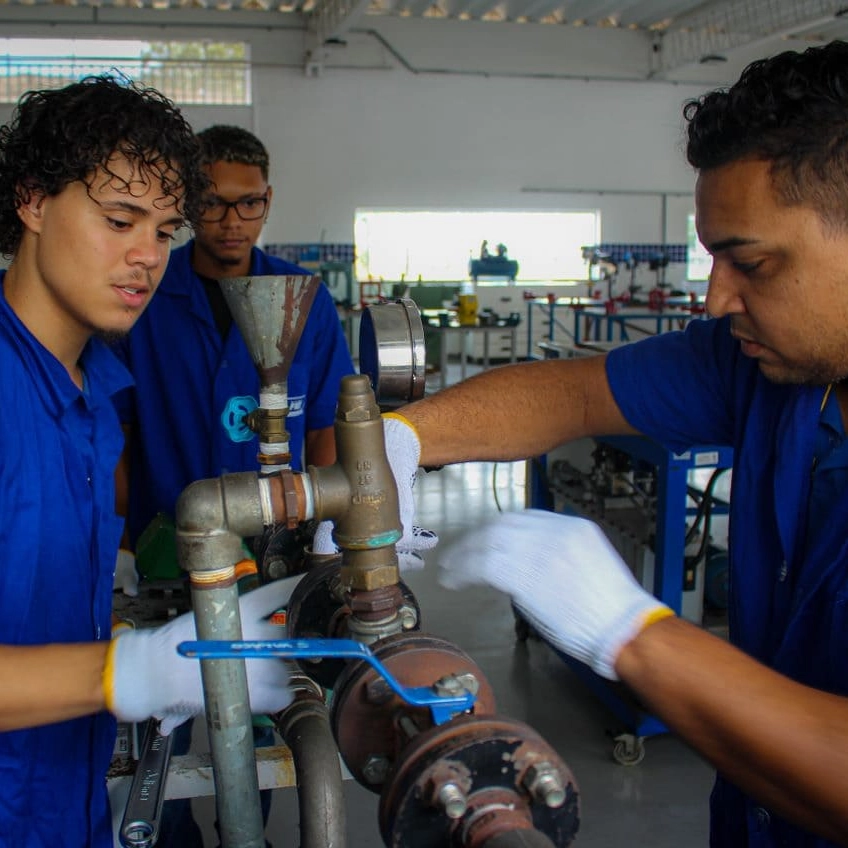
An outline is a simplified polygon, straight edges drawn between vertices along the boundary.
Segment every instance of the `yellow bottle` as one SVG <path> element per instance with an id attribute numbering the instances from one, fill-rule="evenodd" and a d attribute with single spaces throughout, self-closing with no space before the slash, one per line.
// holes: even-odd
<path id="1" fill-rule="evenodd" d="M 475 326 L 477 322 L 478 306 L 477 297 L 472 283 L 463 283 L 460 287 L 458 298 L 458 306 L 457 315 L 458 321 L 461 326 Z"/>

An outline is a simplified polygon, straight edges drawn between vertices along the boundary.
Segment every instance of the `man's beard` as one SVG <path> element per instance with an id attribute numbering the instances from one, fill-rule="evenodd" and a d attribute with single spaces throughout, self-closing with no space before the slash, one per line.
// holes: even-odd
<path id="1" fill-rule="evenodd" d="M 110 346 L 118 342 L 127 336 L 130 330 L 99 330 L 92 334 Z"/>

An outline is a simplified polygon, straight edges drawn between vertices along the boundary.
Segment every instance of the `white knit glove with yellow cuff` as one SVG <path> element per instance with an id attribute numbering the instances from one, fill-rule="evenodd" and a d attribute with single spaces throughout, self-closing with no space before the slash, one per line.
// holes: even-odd
<path id="1" fill-rule="evenodd" d="M 434 532 L 414 524 L 415 506 L 413 491 L 417 475 L 421 449 L 420 441 L 413 424 L 400 414 L 391 412 L 383 414 L 385 442 L 387 457 L 397 484 L 400 518 L 404 534 L 396 545 L 400 571 L 410 571 L 422 568 L 425 564 L 420 552 L 434 548 L 440 540 Z"/>
<path id="2" fill-rule="evenodd" d="M 176 648 L 180 642 L 196 640 L 194 614 L 189 612 L 160 627 L 137 630 L 126 628 L 115 628 L 103 672 L 104 695 L 107 707 L 120 721 L 138 722 L 153 717 L 161 720 L 160 731 L 165 736 L 189 718 L 205 711 L 199 660 L 178 655 Z M 276 640 L 285 636 L 278 625 L 269 623 L 266 618 L 286 604 L 300 576 L 271 583 L 242 595 L 239 601 L 243 638 L 247 640 Z M 275 713 L 287 706 L 293 698 L 288 686 L 288 673 L 285 661 L 271 659 L 246 659 L 246 666 L 251 712 L 255 714 Z"/>
<path id="3" fill-rule="evenodd" d="M 585 519 L 536 509 L 517 513 L 508 513 L 466 535 L 462 540 L 440 552 L 440 582 L 451 589 L 485 583 L 510 595 L 517 609 L 548 643 L 591 667 L 598 675 L 616 681 L 615 662 L 622 648 L 650 624 L 675 613 L 642 588 L 598 525 Z"/>

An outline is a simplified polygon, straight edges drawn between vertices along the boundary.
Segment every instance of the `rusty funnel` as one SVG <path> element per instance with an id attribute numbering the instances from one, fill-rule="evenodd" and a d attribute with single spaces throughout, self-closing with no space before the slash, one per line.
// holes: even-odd
<path id="1" fill-rule="evenodd" d="M 240 330 L 259 375 L 260 393 L 258 408 L 246 412 L 243 418 L 244 425 L 259 436 L 260 448 L 258 459 L 264 473 L 272 473 L 290 465 L 289 436 L 284 425 L 288 409 L 287 377 L 312 304 L 321 281 L 320 276 L 298 275 L 260 275 L 220 279 L 219 284 L 234 320 Z"/>
<path id="2" fill-rule="evenodd" d="M 219 283 L 233 318 L 240 330 L 259 373 L 261 388 L 285 390 L 286 379 L 311 306 L 321 281 L 320 276 L 295 275 L 289 276 L 263 275 L 221 279 Z"/>

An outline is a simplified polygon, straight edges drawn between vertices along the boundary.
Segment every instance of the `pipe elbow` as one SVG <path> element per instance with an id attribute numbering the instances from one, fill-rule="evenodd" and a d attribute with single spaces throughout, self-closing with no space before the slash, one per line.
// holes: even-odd
<path id="1" fill-rule="evenodd" d="M 230 566 L 244 557 L 241 539 L 261 533 L 264 526 L 258 475 L 252 471 L 192 482 L 180 495 L 176 505 L 176 528 L 178 555 L 181 566 L 191 571 L 215 569 Z"/>
<path id="2" fill-rule="evenodd" d="M 177 501 L 175 510 L 176 528 L 178 533 L 196 533 L 225 528 L 226 524 L 222 490 L 220 478 L 198 480 L 188 485 L 181 493 Z"/>

